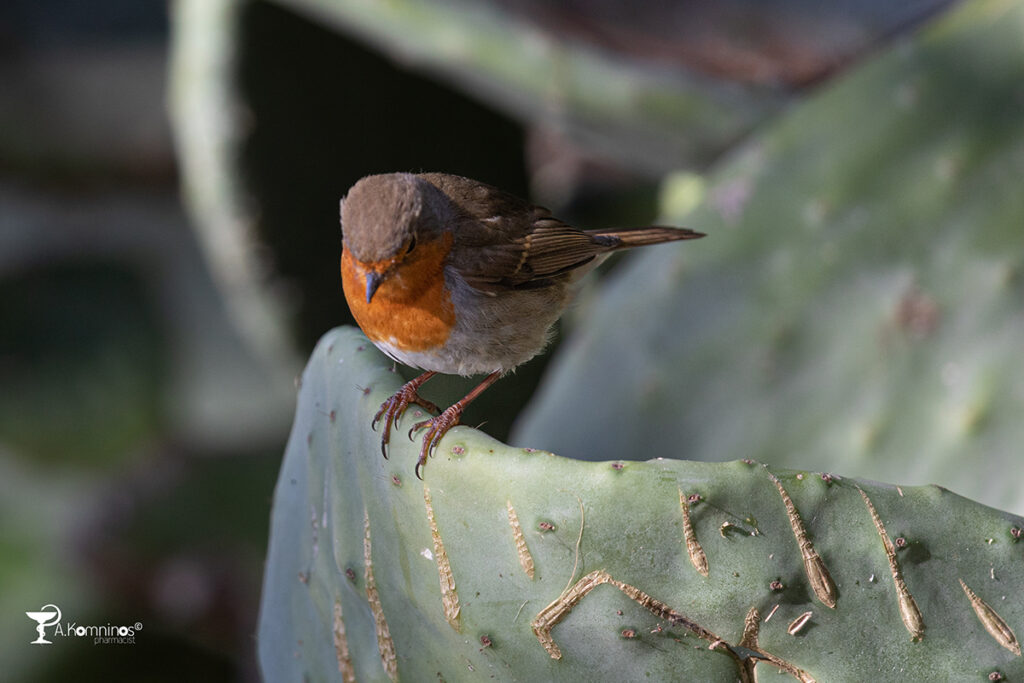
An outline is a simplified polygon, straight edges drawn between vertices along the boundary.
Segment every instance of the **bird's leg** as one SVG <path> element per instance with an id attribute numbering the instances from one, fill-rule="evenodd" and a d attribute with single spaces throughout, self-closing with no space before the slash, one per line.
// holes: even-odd
<path id="1" fill-rule="evenodd" d="M 417 404 L 434 413 L 439 411 L 437 406 L 419 396 L 417 392 L 418 388 L 437 373 L 428 371 L 409 381 L 392 396 L 382 403 L 370 426 L 375 429 L 378 422 L 383 418 L 385 422 L 381 442 L 382 455 L 387 458 L 387 447 L 393 425 L 402 415 L 411 403 Z"/>
<path id="2" fill-rule="evenodd" d="M 433 451 L 448 430 L 459 424 L 462 413 L 466 407 L 498 379 L 501 375 L 500 370 L 490 374 L 475 388 L 464 397 L 437 416 L 413 425 L 409 432 L 410 439 L 413 433 L 422 429 L 429 428 L 424 436 L 419 458 L 415 470 L 416 476 L 422 480 L 421 473 L 427 459 L 428 455 L 432 455 Z"/>

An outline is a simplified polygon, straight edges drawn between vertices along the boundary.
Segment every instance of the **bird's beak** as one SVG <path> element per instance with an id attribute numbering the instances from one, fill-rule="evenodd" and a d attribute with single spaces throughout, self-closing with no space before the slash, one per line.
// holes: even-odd
<path id="1" fill-rule="evenodd" d="M 375 293 L 383 280 L 383 275 L 375 271 L 370 271 L 366 273 L 366 302 L 370 303 Z"/>

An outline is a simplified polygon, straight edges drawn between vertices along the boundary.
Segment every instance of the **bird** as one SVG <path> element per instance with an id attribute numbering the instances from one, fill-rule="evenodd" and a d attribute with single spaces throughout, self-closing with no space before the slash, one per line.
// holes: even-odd
<path id="1" fill-rule="evenodd" d="M 447 431 L 459 423 L 465 407 L 501 377 L 540 353 L 551 338 L 551 329 L 569 304 L 574 283 L 613 251 L 705 236 L 687 228 L 657 226 L 580 230 L 558 219 L 548 210 L 480 181 L 444 173 L 400 173 L 373 174 L 359 179 L 340 201 L 342 239 L 341 276 L 344 295 L 353 317 L 368 339 L 392 360 L 422 372 L 382 403 L 370 425 L 375 429 L 382 420 L 381 450 L 386 459 L 393 426 L 413 403 L 437 415 L 413 425 L 407 436 L 426 429 L 414 473 L 420 480 L 427 461 Z M 420 387 L 438 373 L 464 376 L 487 375 L 468 395 L 444 410 L 419 395 Z"/>

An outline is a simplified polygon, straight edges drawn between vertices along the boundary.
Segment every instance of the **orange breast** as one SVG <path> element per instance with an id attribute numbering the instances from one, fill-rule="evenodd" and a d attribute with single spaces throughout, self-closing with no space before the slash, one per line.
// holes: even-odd
<path id="1" fill-rule="evenodd" d="M 455 316 L 449 293 L 445 286 L 443 267 L 452 242 L 452 236 L 446 233 L 442 240 L 422 243 L 401 261 L 381 283 L 370 303 L 365 302 L 366 273 L 372 271 L 383 272 L 390 266 L 390 262 L 365 263 L 357 261 L 346 248 L 342 250 L 341 268 L 343 287 L 347 302 L 358 324 L 371 341 L 387 342 L 404 351 L 427 351 L 444 345 L 455 323 Z"/>

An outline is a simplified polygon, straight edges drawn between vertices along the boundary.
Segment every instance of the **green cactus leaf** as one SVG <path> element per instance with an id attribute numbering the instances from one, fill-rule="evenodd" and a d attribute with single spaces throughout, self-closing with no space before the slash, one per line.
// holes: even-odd
<path id="1" fill-rule="evenodd" d="M 670 68 L 622 53 L 613 55 L 573 36 L 571 31 L 556 33 L 538 28 L 500 3 L 380 3 L 361 0 L 275 0 L 280 4 L 358 37 L 411 67 L 442 77 L 519 120 L 541 125 L 557 125 L 559 130 L 588 147 L 658 174 L 674 167 L 683 159 L 698 163 L 714 157 L 765 118 L 778 113 L 792 97 L 789 87 L 737 82 L 682 67 L 678 61 Z"/>
<path id="2" fill-rule="evenodd" d="M 419 410 L 413 406 L 393 432 L 389 460 L 384 459 L 371 421 L 380 403 L 402 384 L 391 363 L 354 328 L 338 328 L 321 339 L 302 377 L 296 417 L 277 486 L 259 630 L 259 659 L 266 681 L 481 680 L 752 680 L 753 669 L 766 674 L 781 666 L 791 679 L 828 681 L 981 680 L 996 671 L 1012 680 L 1024 676 L 1024 663 L 1013 640 L 1024 632 L 1024 543 L 1018 543 L 1024 519 L 983 506 L 938 487 L 898 487 L 813 473 L 769 468 L 752 461 L 709 463 L 672 460 L 583 462 L 504 445 L 473 429 L 458 426 L 446 435 L 419 482 L 412 472 L 420 444 L 405 437 Z"/>
<path id="3" fill-rule="evenodd" d="M 1024 489 L 1017 475 L 1024 438 L 1024 363 L 1020 344 L 1024 336 L 1024 128 L 1021 84 L 1024 80 L 1024 3 L 998 0 L 967 1 L 900 47 L 860 66 L 803 103 L 723 163 L 708 179 L 682 176 L 665 183 L 666 220 L 710 233 L 698 243 L 645 250 L 593 295 L 511 439 L 579 458 L 646 457 L 645 453 L 708 461 L 747 456 L 782 466 L 841 470 L 850 475 L 915 484 L 938 483 L 992 505 L 1024 512 Z"/>

